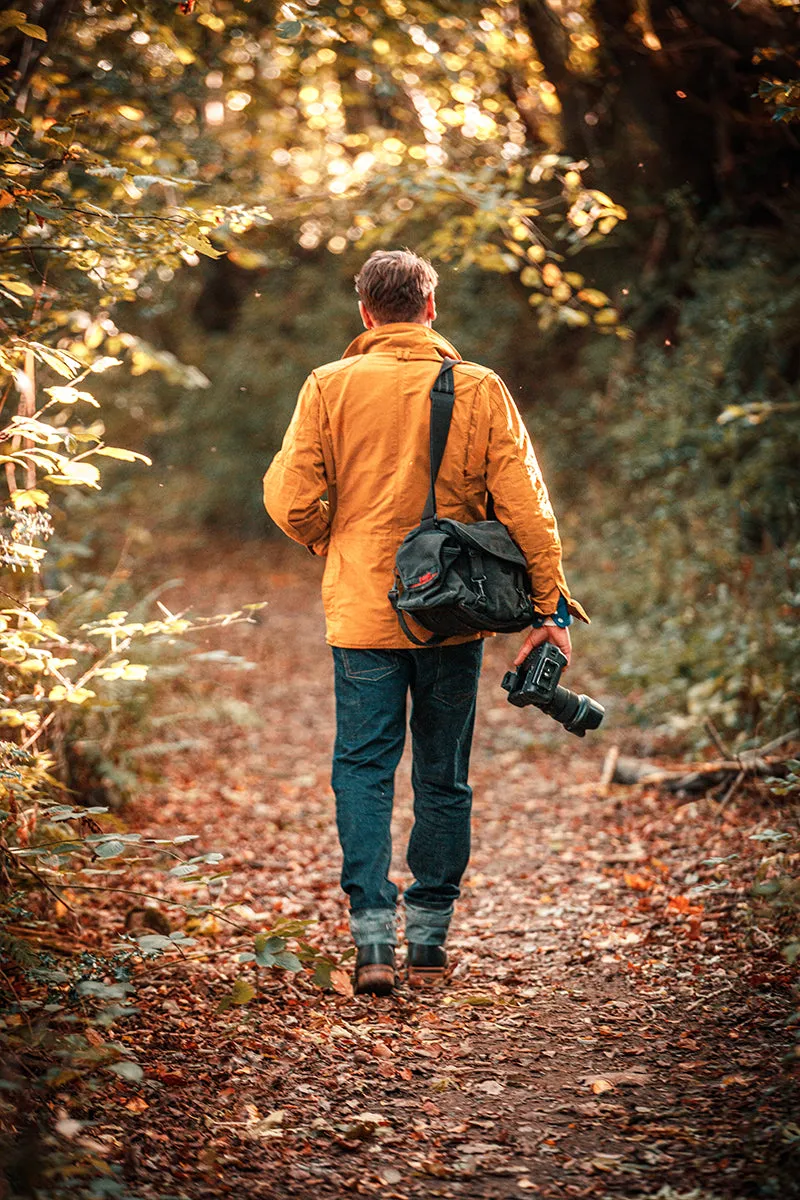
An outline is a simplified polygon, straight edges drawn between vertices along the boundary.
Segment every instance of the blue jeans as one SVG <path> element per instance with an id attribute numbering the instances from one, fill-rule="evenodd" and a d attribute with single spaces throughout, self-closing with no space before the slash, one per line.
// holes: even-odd
<path id="1" fill-rule="evenodd" d="M 469 860 L 472 793 L 467 781 L 483 646 L 481 640 L 459 645 L 415 650 L 370 650 L 333 648 L 337 725 L 332 781 L 336 799 L 337 826 L 343 853 L 342 887 L 350 899 L 352 934 L 357 945 L 378 941 L 396 944 L 395 916 L 398 888 L 388 878 L 392 852 L 391 827 L 395 774 L 405 742 L 407 697 L 410 692 L 413 761 L 414 821 L 406 858 L 415 881 L 404 894 L 407 940 L 428 944 L 444 944 L 461 878 Z"/>

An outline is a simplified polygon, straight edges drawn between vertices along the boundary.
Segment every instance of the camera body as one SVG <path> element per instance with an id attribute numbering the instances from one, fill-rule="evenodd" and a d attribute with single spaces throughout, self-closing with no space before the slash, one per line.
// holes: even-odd
<path id="1" fill-rule="evenodd" d="M 599 728 L 605 714 L 604 707 L 586 695 L 573 693 L 559 684 L 560 677 L 569 660 L 553 643 L 545 642 L 534 649 L 517 670 L 506 672 L 501 685 L 508 693 L 508 702 L 518 707 L 536 706 L 562 724 L 567 732 L 583 738 L 587 730 Z"/>

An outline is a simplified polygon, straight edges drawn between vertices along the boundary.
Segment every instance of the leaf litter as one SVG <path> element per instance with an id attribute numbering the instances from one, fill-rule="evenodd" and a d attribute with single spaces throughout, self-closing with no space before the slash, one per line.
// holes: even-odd
<path id="1" fill-rule="evenodd" d="M 207 649 L 238 652 L 257 667 L 243 674 L 213 660 L 198 666 L 193 701 L 204 715 L 176 735 L 193 734 L 125 820 L 148 838 L 192 830 L 199 854 L 222 854 L 224 871 L 202 899 L 235 923 L 193 920 L 173 904 L 195 900 L 198 883 L 137 874 L 135 887 L 160 893 L 171 924 L 203 940 L 200 948 L 144 963 L 134 977 L 136 1010 L 114 1029 L 121 1046 L 140 1063 L 118 1063 L 117 1104 L 55 1091 L 62 1131 L 91 1121 L 93 1136 L 122 1164 L 127 1188 L 141 1200 L 247 1195 L 302 1200 L 358 1194 L 393 1198 L 620 1197 L 643 1200 L 739 1200 L 758 1195 L 797 1196 L 800 1177 L 795 1083 L 783 1064 L 790 1045 L 791 978 L 772 938 L 752 939 L 745 897 L 760 847 L 752 835 L 760 813 L 743 793 L 719 820 L 711 808 L 666 801 L 650 788 L 598 789 L 606 742 L 579 743 L 555 731 L 544 716 L 503 706 L 497 686 L 513 647 L 501 638 L 488 643 L 474 756 L 474 849 L 451 935 L 452 979 L 443 991 L 414 993 L 402 982 L 393 998 L 353 997 L 347 919 L 338 886 L 339 860 L 328 777 L 333 721 L 331 666 L 323 640 L 317 564 L 302 565 L 290 551 L 252 557 L 235 548 L 188 570 L 180 604 L 200 606 L 209 594 L 222 606 L 268 598 L 266 616 L 255 626 L 208 634 Z M 125 897 L 111 895 L 82 913 L 86 939 L 98 945 L 125 927 Z M 397 779 L 394 877 L 407 884 L 402 851 L 411 820 L 408 761 Z M 260 715 L 257 722 L 213 718 L 238 706 Z M 721 871 L 728 886 L 696 896 L 697 883 L 717 883 Z M 280 944 L 254 938 L 277 929 Z M 292 935 L 279 922 L 300 922 Z"/>

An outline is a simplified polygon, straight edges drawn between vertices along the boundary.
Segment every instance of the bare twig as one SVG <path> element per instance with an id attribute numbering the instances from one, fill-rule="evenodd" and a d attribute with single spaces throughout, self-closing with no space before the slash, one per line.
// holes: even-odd
<path id="1" fill-rule="evenodd" d="M 720 820 L 726 808 L 741 786 L 746 777 L 747 773 L 746 769 L 742 769 L 734 779 L 727 789 L 723 798 L 719 803 L 717 815 Z"/>
<path id="2" fill-rule="evenodd" d="M 37 883 L 49 893 L 79 920 L 79 916 L 76 912 L 53 887 L 51 887 L 43 877 L 22 859 L 9 855 L 15 863 L 19 863 L 21 867 L 36 879 Z"/>
<path id="3" fill-rule="evenodd" d="M 727 748 L 713 722 L 710 718 L 705 721 L 705 727 L 710 737 L 723 759 L 730 759 L 732 755 L 731 751 Z"/>
<path id="4" fill-rule="evenodd" d="M 598 793 L 602 796 L 606 796 L 614 776 L 615 771 L 620 752 L 619 745 L 614 745 L 609 750 L 605 758 L 598 786 Z"/>
<path id="5" fill-rule="evenodd" d="M 160 896 L 149 893 L 102 885 L 87 885 L 70 882 L 69 887 L 71 891 L 82 890 L 105 892 L 135 897 L 157 901 L 183 910 L 192 914 L 197 913 L 194 907 L 168 897 Z M 218 912 L 212 910 L 215 917 L 221 921 L 244 933 L 251 933 L 250 928 L 225 916 Z"/>
<path id="6" fill-rule="evenodd" d="M 757 751 L 753 752 L 759 756 L 766 754 L 796 739 L 800 738 L 800 728 L 795 728 L 761 746 Z"/>

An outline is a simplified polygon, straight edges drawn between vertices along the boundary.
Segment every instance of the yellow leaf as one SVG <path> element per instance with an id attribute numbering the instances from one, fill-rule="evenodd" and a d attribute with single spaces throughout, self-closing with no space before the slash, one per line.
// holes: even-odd
<path id="1" fill-rule="evenodd" d="M 532 245 L 527 250 L 527 255 L 531 262 L 540 263 L 546 258 L 546 252 L 543 246 L 537 245 Z"/>
<path id="2" fill-rule="evenodd" d="M 61 358 L 54 353 L 41 346 L 37 346 L 35 352 L 38 357 L 60 375 L 66 378 L 71 378 L 74 373 L 73 368 Z"/>
<path id="3" fill-rule="evenodd" d="M 564 279 L 574 288 L 581 288 L 584 283 L 584 277 L 576 272 L 566 272 L 564 275 Z"/>
<path id="4" fill-rule="evenodd" d="M 45 389 L 46 393 L 50 395 L 54 401 L 60 404 L 71 405 L 81 400 L 99 409 L 99 405 L 90 392 L 79 390 L 72 386 L 68 385 L 57 385 Z"/>
<path id="5" fill-rule="evenodd" d="M 94 692 L 88 689 L 79 687 L 67 687 L 59 684 L 52 688 L 47 698 L 53 702 L 65 701 L 71 703 L 79 705 L 83 704 L 86 700 L 95 696 Z"/>
<path id="6" fill-rule="evenodd" d="M 607 325 L 614 325 L 618 323 L 619 315 L 615 309 L 606 308 L 596 313 L 594 319 L 595 323 L 602 326 Z"/>
<path id="7" fill-rule="evenodd" d="M 108 457 L 125 461 L 142 461 L 148 466 L 152 465 L 152 460 L 143 454 L 126 449 L 117 447 L 102 446 L 96 449 L 94 453 Z"/>
<path id="8" fill-rule="evenodd" d="M 100 475 L 99 469 L 92 464 L 84 461 L 67 461 L 63 462 L 60 473 L 46 477 L 51 481 L 66 485 L 83 484 L 97 489 Z"/>
<path id="9" fill-rule="evenodd" d="M 599 221 L 597 227 L 598 231 L 602 234 L 607 234 L 615 227 L 618 222 L 618 218 L 611 216 L 606 216 Z"/>
<path id="10" fill-rule="evenodd" d="M 608 305 L 610 303 L 607 295 L 601 291 L 591 288 L 583 288 L 578 293 L 578 299 L 594 307 L 601 308 Z"/>
<path id="11" fill-rule="evenodd" d="M 569 284 L 562 280 L 562 281 L 556 284 L 552 291 L 552 298 L 559 303 L 563 303 L 570 299 L 572 292 Z"/>
<path id="12" fill-rule="evenodd" d="M 532 287 L 539 286 L 543 280 L 540 272 L 537 268 L 530 266 L 526 266 L 520 273 L 521 282 L 528 287 Z"/>
<path id="13" fill-rule="evenodd" d="M 590 189 L 590 195 L 601 204 L 612 209 L 614 206 L 614 202 L 609 196 L 601 191 L 594 189 Z"/>
<path id="14" fill-rule="evenodd" d="M 26 22 L 18 26 L 19 30 L 28 36 L 46 42 L 48 39 L 46 30 L 40 26 Z"/>
<path id="15" fill-rule="evenodd" d="M 545 285 L 551 288 L 558 284 L 562 277 L 561 269 L 555 263 L 547 262 L 542 270 L 542 275 Z"/>
<path id="16" fill-rule="evenodd" d="M 573 327 L 578 327 L 588 325 L 590 321 L 589 315 L 585 311 L 573 308 L 565 307 L 560 314 L 560 319 L 563 323 Z"/>
<path id="17" fill-rule="evenodd" d="M 121 364 L 122 360 L 109 356 L 104 356 L 90 363 L 90 370 L 94 373 L 102 373 L 111 367 Z"/>
<path id="18" fill-rule="evenodd" d="M 111 231 L 102 226 L 92 225 L 91 232 L 91 237 L 94 242 L 98 242 L 104 245 L 109 245 L 114 244 L 115 239 Z"/>
<path id="19" fill-rule="evenodd" d="M 27 22 L 27 16 L 24 12 L 14 9 L 10 9 L 0 14 L 0 32 L 13 27 L 19 27 Z"/>
<path id="20" fill-rule="evenodd" d="M 22 490 L 19 489 L 12 492 L 11 499 L 15 509 L 19 509 L 30 506 L 43 508 L 48 506 L 50 498 L 47 493 L 39 489 L 34 488 Z"/>
<path id="21" fill-rule="evenodd" d="M 3 279 L 1 282 L 3 287 L 14 294 L 22 296 L 32 296 L 35 294 L 33 289 L 28 284 L 14 280 Z"/>
<path id="22" fill-rule="evenodd" d="M 24 726 L 26 722 L 26 715 L 15 709 L 2 709 L 0 712 L 0 725 L 8 727 L 15 727 Z"/>
<path id="23" fill-rule="evenodd" d="M 234 1004 L 240 1005 L 244 1005 L 254 998 L 256 992 L 252 985 L 245 980 L 241 979 L 237 979 L 234 983 L 231 995 L 231 999 Z"/>
<path id="24" fill-rule="evenodd" d="M 190 248 L 201 254 L 214 259 L 224 255 L 225 251 L 215 249 L 209 240 L 190 236 L 184 235 L 184 242 Z"/>

